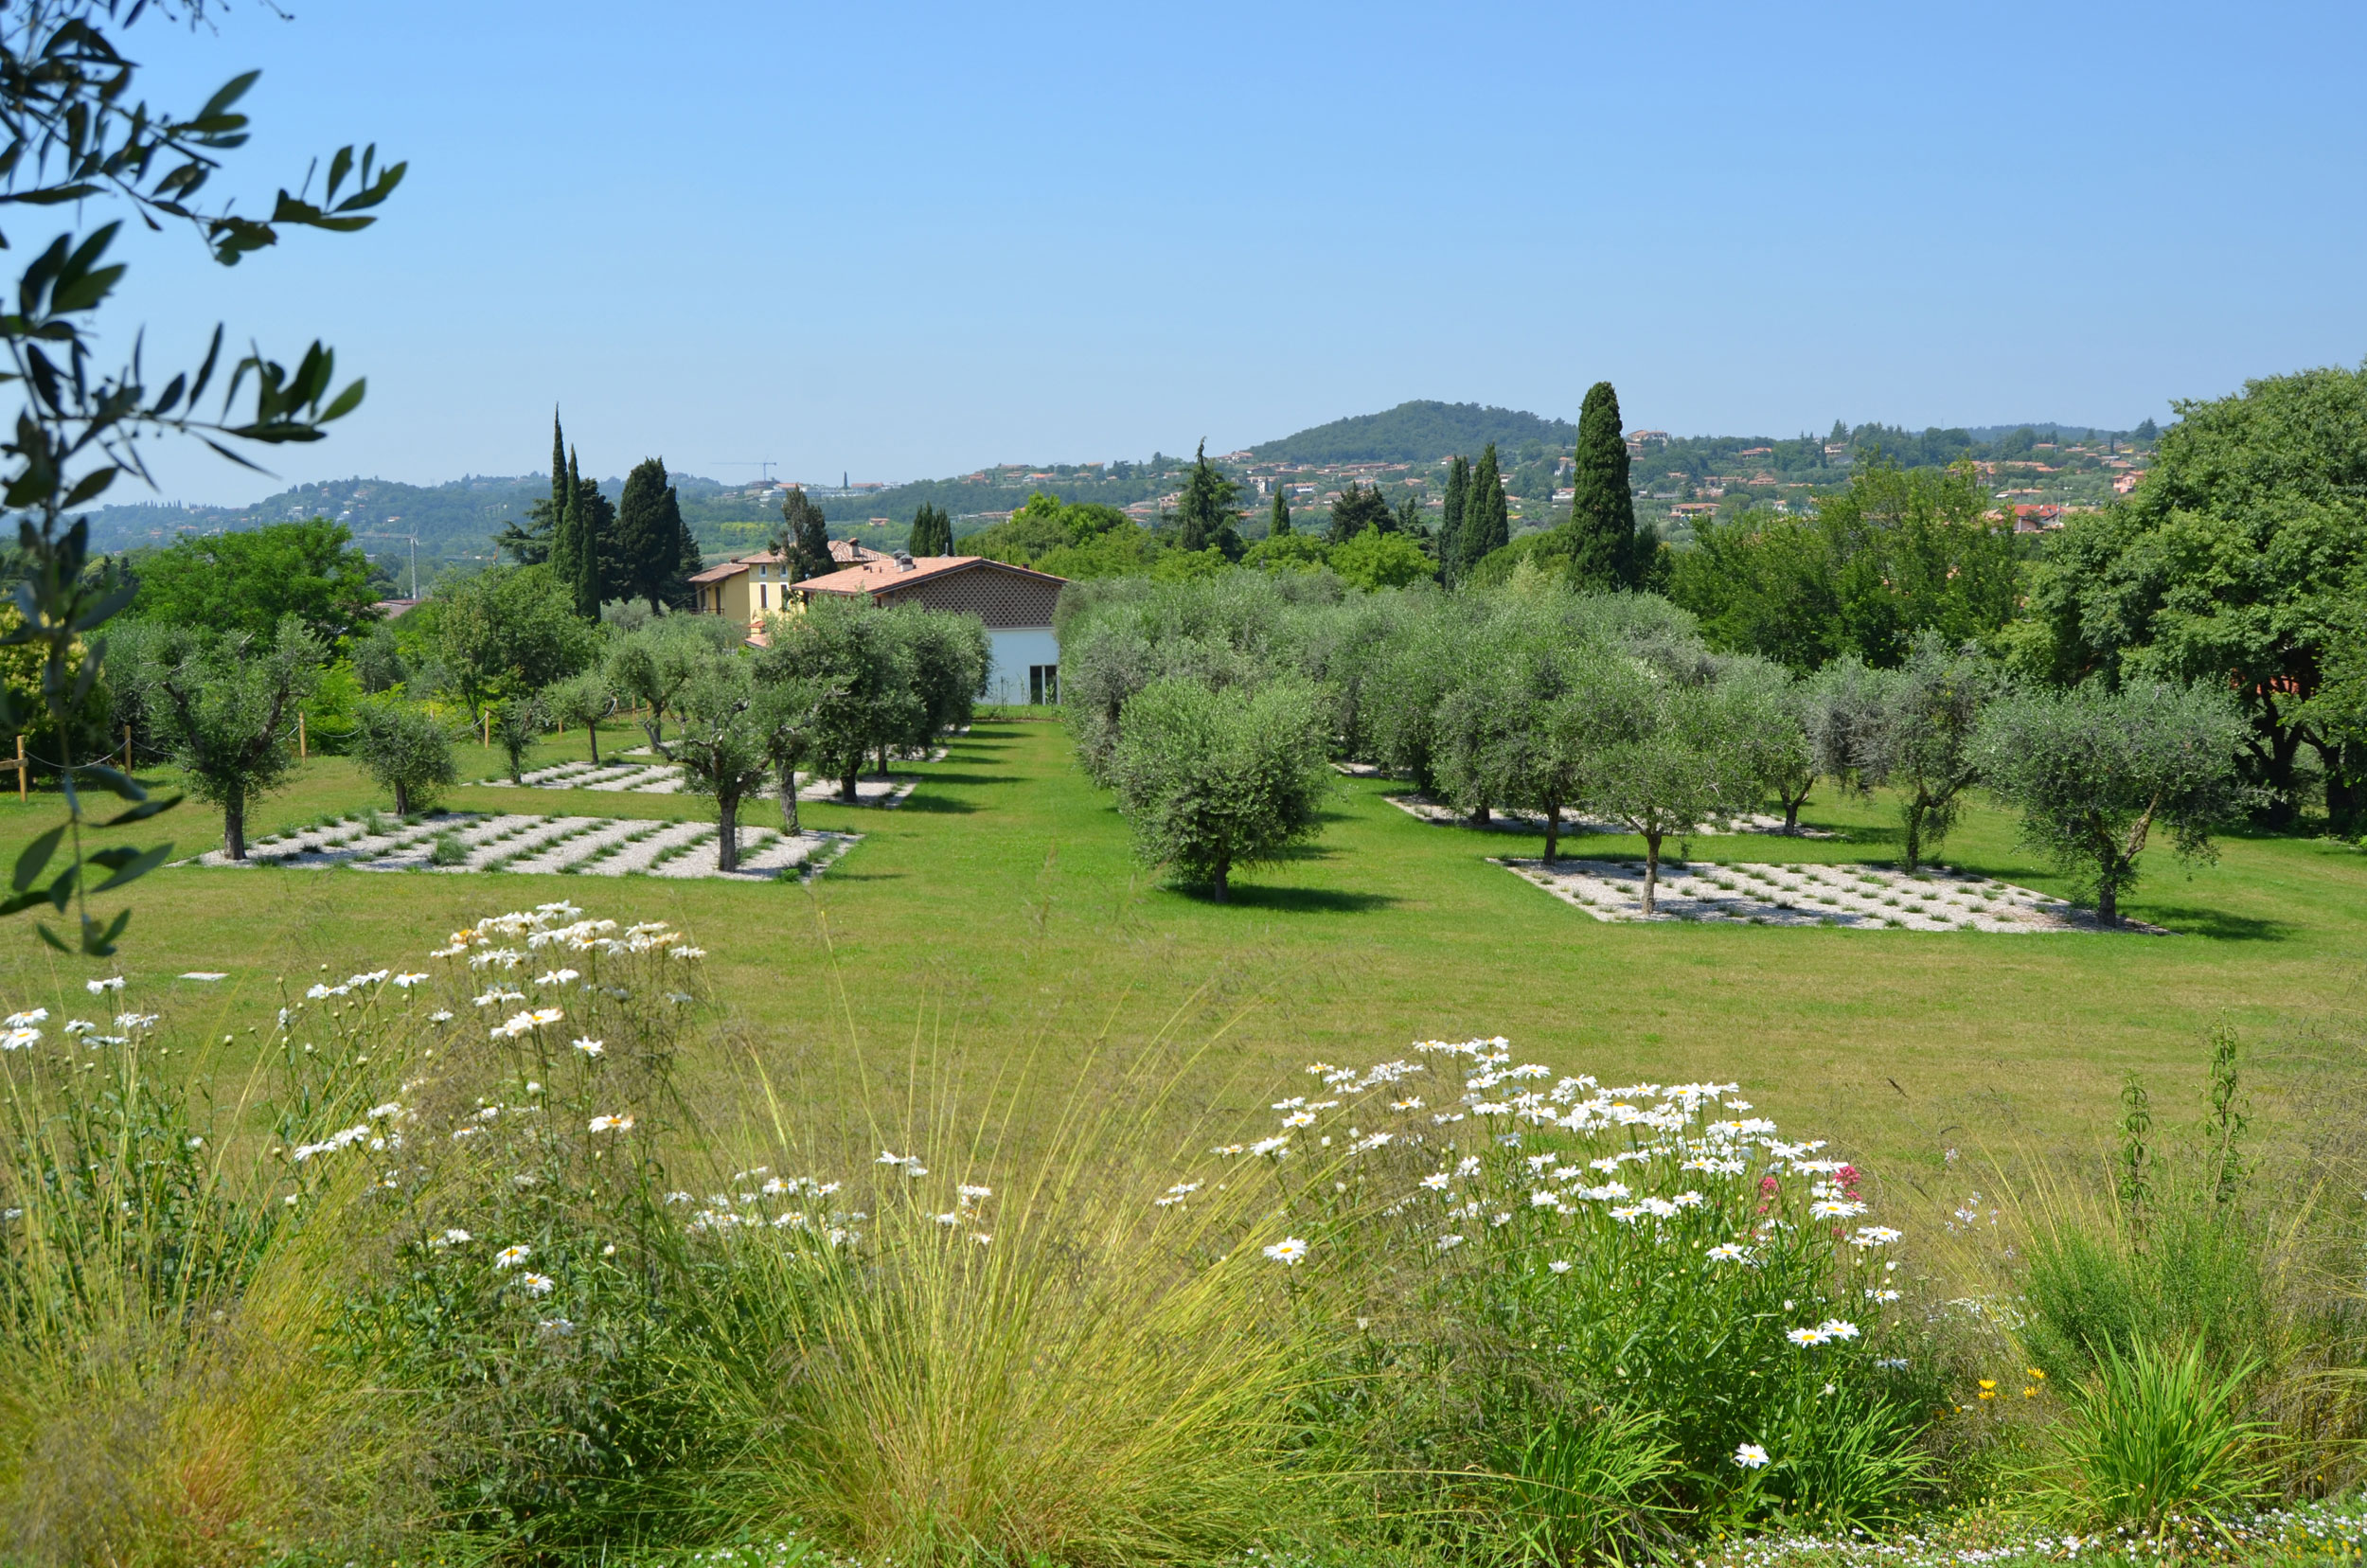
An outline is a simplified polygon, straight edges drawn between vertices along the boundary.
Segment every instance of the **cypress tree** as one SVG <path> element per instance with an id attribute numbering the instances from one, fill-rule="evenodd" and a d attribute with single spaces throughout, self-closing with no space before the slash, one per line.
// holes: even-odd
<path id="1" fill-rule="evenodd" d="M 1636 585 L 1638 565 L 1633 501 L 1629 479 L 1630 460 L 1622 431 L 1621 414 L 1613 386 L 1608 381 L 1595 383 L 1584 397 L 1575 447 L 1573 510 L 1568 524 L 1572 581 L 1583 591 L 1604 592 Z"/>
<path id="2" fill-rule="evenodd" d="M 550 475 L 550 515 L 555 531 L 560 526 L 566 513 L 569 493 L 567 480 L 567 456 L 558 407 L 554 407 L 554 437 Z"/>
<path id="3" fill-rule="evenodd" d="M 908 540 L 907 552 L 914 557 L 951 555 L 953 546 L 951 513 L 925 501 L 916 514 Z"/>
<path id="4" fill-rule="evenodd" d="M 565 467 L 567 496 L 559 531 L 568 542 L 569 555 L 561 576 L 573 591 L 578 615 L 597 620 L 604 584 L 601 564 L 606 543 L 601 520 L 593 507 L 587 505 L 577 454 L 571 449 Z M 594 500 L 604 501 L 594 488 Z"/>
<path id="5" fill-rule="evenodd" d="M 1273 493 L 1270 518 L 1269 538 L 1277 538 L 1290 535 L 1293 531 L 1290 510 L 1288 502 L 1286 489 L 1278 483 Z"/>
<path id="6" fill-rule="evenodd" d="M 678 561 L 681 522 L 678 508 L 668 510 L 670 493 L 662 458 L 648 458 L 635 465 L 627 476 L 617 510 L 614 549 L 619 569 L 617 585 L 621 597 L 646 597 L 653 613 L 658 609 L 663 587 Z"/>
<path id="7" fill-rule="evenodd" d="M 1234 482 L 1222 476 L 1204 457 L 1204 438 L 1200 444 L 1192 472 L 1187 479 L 1181 501 L 1179 520 L 1181 533 L 1180 547 L 1186 552 L 1197 552 L 1214 545 L 1224 548 L 1229 558 L 1239 554 L 1237 531 L 1233 528 L 1231 508 L 1238 490 Z"/>
<path id="8" fill-rule="evenodd" d="M 1508 509 L 1501 478 L 1495 444 L 1490 441 L 1471 472 L 1458 544 L 1458 575 L 1468 572 L 1489 554 L 1509 542 Z"/>
<path id="9" fill-rule="evenodd" d="M 1459 567 L 1461 535 L 1469 491 L 1469 469 L 1467 459 L 1458 454 L 1451 458 L 1447 482 L 1440 539 L 1440 561 L 1447 579 L 1451 582 Z"/>

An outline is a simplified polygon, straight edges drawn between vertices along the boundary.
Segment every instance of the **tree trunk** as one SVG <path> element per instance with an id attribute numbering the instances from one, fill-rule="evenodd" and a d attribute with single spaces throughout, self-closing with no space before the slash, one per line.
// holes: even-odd
<path id="1" fill-rule="evenodd" d="M 1546 840 L 1544 859 L 1549 865 L 1557 860 L 1560 831 L 1560 806 L 1557 803 L 1548 806 L 1546 810 Z"/>
<path id="2" fill-rule="evenodd" d="M 858 803 L 858 775 L 860 768 L 860 758 L 849 765 L 849 769 L 843 776 L 841 786 L 841 800 L 849 805 Z"/>
<path id="3" fill-rule="evenodd" d="M 1925 810 L 1924 802 L 1919 797 L 1905 804 L 1902 810 L 1902 823 L 1904 831 L 1902 853 L 1906 870 L 1911 873 L 1918 867 L 1921 854 L 1922 826 Z"/>
<path id="4" fill-rule="evenodd" d="M 410 815 L 408 786 L 401 780 L 397 779 L 393 784 L 394 809 L 398 818 Z"/>
<path id="5" fill-rule="evenodd" d="M 2097 896 L 2097 917 L 2100 924 L 2108 927 L 2119 924 L 2117 909 L 2117 887 L 2109 871 L 2099 882 Z"/>
<path id="6" fill-rule="evenodd" d="M 1491 820 L 1490 806 L 1484 801 L 1476 805 L 1467 819 L 1468 825 L 1477 828 L 1485 828 Z"/>
<path id="7" fill-rule="evenodd" d="M 224 805 L 224 829 L 225 850 L 229 859 L 235 862 L 242 862 L 247 858 L 244 832 L 243 800 L 235 798 Z"/>
<path id="8" fill-rule="evenodd" d="M 1213 901 L 1219 903 L 1228 902 L 1229 880 L 1229 860 L 1220 857 L 1214 867 L 1213 889 Z"/>
<path id="9" fill-rule="evenodd" d="M 724 873 L 735 872 L 739 866 L 739 849 L 737 813 L 739 801 L 736 797 L 718 795 L 719 837 L 718 853 L 719 870 Z"/>
<path id="10" fill-rule="evenodd" d="M 596 767 L 599 765 L 596 720 L 587 723 L 586 727 L 590 741 L 591 764 Z"/>
<path id="11" fill-rule="evenodd" d="M 1807 791 L 1804 790 L 1797 798 L 1787 797 L 1785 801 L 1786 812 L 1782 832 L 1788 835 L 1799 834 L 1798 813 L 1806 797 Z"/>
<path id="12" fill-rule="evenodd" d="M 1663 835 L 1657 831 L 1644 834 L 1646 846 L 1646 871 L 1642 900 L 1642 912 L 1647 918 L 1656 913 L 1657 874 Z"/>
<path id="13" fill-rule="evenodd" d="M 793 835 L 800 832 L 797 789 L 797 771 L 793 766 L 780 772 L 779 801 L 786 831 Z"/>

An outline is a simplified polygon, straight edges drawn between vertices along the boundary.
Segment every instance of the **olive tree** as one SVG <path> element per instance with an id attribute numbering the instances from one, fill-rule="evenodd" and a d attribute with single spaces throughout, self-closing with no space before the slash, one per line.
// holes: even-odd
<path id="1" fill-rule="evenodd" d="M 617 703 L 615 691 L 604 668 L 596 665 L 545 686 L 539 697 L 545 713 L 561 724 L 576 723 L 584 729 L 589 739 L 591 763 L 599 766 L 597 724 L 612 715 Z"/>
<path id="2" fill-rule="evenodd" d="M 436 791 L 459 781 L 451 725 L 424 706 L 387 696 L 361 703 L 355 713 L 354 752 L 363 769 L 375 782 L 391 793 L 397 815 L 405 816 L 432 806 Z"/>
<path id="3" fill-rule="evenodd" d="M 2140 682 L 2114 690 L 2094 680 L 2065 691 L 2021 691 L 2002 698 L 1983 716 L 1976 748 L 1989 790 L 2022 812 L 2020 838 L 2086 885 L 2103 924 L 2118 923 L 2120 896 L 2137 882 L 2139 859 L 2156 829 L 2166 831 L 2180 861 L 2209 861 L 2216 853 L 2209 832 L 2245 809 L 2248 793 L 2238 783 L 2237 755 L 2249 738 L 2246 721 L 2228 693 L 2214 686 Z"/>
<path id="4" fill-rule="evenodd" d="M 801 831 L 798 799 L 799 773 L 815 755 L 824 709 L 838 694 L 837 688 L 825 680 L 797 674 L 758 662 L 756 671 L 756 686 L 754 713 L 774 777 L 785 831 L 794 834 Z"/>
<path id="5" fill-rule="evenodd" d="M 1493 657 L 1470 664 L 1440 703 L 1433 727 L 1437 784 L 1444 796 L 1477 820 L 1485 820 L 1490 803 L 1542 813 L 1546 823 L 1545 860 L 1558 856 L 1562 812 L 1579 797 L 1584 782 L 1583 724 L 1573 722 L 1568 702 L 1578 686 L 1593 679 L 1608 655 L 1599 646 L 1581 638 L 1554 617 L 1505 622 Z"/>
<path id="6" fill-rule="evenodd" d="M 1127 703 L 1112 765 L 1118 807 L 1131 826 L 1136 858 L 1148 866 L 1171 866 L 1188 880 L 1208 885 L 1215 902 L 1226 902 L 1235 868 L 1273 862 L 1288 846 L 1315 835 L 1329 789 L 1314 694 L 1301 683 L 1283 681 L 1257 687 L 1214 689 L 1184 679 L 1154 681 Z"/>
<path id="7" fill-rule="evenodd" d="M 925 710 L 914 688 L 911 657 L 895 629 L 896 613 L 881 611 L 863 600 L 819 595 L 798 615 L 774 618 L 772 643 L 761 662 L 769 677 L 803 676 L 823 683 L 823 692 L 810 728 L 812 753 L 821 769 L 841 778 L 843 799 L 850 803 L 857 799 L 857 783 L 867 755 L 890 743 L 901 743 L 919 729 Z"/>
<path id="8" fill-rule="evenodd" d="M 1659 865 L 1665 838 L 1688 834 L 1717 817 L 1748 809 L 1759 786 L 1744 732 L 1753 716 L 1749 693 L 1726 683 L 1681 680 L 1638 658 L 1610 657 L 1558 706 L 1557 721 L 1569 726 L 1582 759 L 1582 801 L 1590 811 L 1626 826 L 1645 840 L 1646 855 L 1642 906 L 1645 916 L 1655 914 Z"/>
<path id="9" fill-rule="evenodd" d="M 665 717 L 678 698 L 707 665 L 716 651 L 709 641 L 676 627 L 675 623 L 696 619 L 690 615 L 657 618 L 617 639 L 610 648 L 605 668 L 606 677 L 619 696 L 647 712 L 640 722 L 653 748 L 662 745 Z"/>
<path id="10" fill-rule="evenodd" d="M 191 792 L 223 811 L 225 852 L 234 862 L 246 859 L 245 816 L 253 801 L 283 784 L 296 768 L 296 711 L 318 683 L 326 650 L 317 638 L 290 617 L 268 643 L 249 633 L 225 636 L 205 645 L 184 628 L 151 647 L 147 662 L 134 673 L 156 736 L 187 778 Z"/>
<path id="11" fill-rule="evenodd" d="M 507 697 L 488 708 L 489 735 L 503 752 L 511 784 L 522 785 L 524 761 L 534 741 L 547 726 L 547 719 L 537 694 L 530 692 Z"/>
<path id="12" fill-rule="evenodd" d="M 1746 766 L 1764 794 L 1783 807 L 1783 834 L 1799 834 L 1799 812 L 1821 773 L 1811 720 L 1817 698 L 1815 686 L 1780 665 L 1752 655 L 1732 660 L 1721 678 L 1741 706 L 1742 724 L 1737 739 L 1745 754 Z"/>
<path id="13" fill-rule="evenodd" d="M 1953 648 L 1935 633 L 1918 635 L 1903 666 L 1875 675 L 1873 703 L 1860 754 L 1865 780 L 1895 790 L 1902 830 L 1902 861 L 1910 872 L 1947 836 L 1961 812 L 1965 792 L 1978 779 L 1980 759 L 1975 740 L 1980 714 L 1996 683 L 1995 668 L 1975 650 Z"/>
<path id="14" fill-rule="evenodd" d="M 747 664 L 739 658 L 710 658 L 680 692 L 677 736 L 654 747 L 661 755 L 684 767 L 685 791 L 714 798 L 718 811 L 718 869 L 728 874 L 739 869 L 739 813 L 742 801 L 765 785 L 771 771 L 764 730 L 755 710 L 756 692 Z"/>

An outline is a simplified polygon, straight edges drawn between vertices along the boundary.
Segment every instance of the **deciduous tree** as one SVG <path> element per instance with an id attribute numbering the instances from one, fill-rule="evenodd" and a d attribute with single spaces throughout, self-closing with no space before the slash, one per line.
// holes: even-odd
<path id="1" fill-rule="evenodd" d="M 217 633 L 244 633 L 270 638 L 284 616 L 294 615 L 327 647 L 340 648 L 376 623 L 379 613 L 367 558 L 351 544 L 352 535 L 344 526 L 317 518 L 190 539 L 138 556 L 132 564 L 139 588 L 127 615 Z"/>
<path id="2" fill-rule="evenodd" d="M 830 553 L 826 521 L 820 507 L 808 498 L 801 487 L 792 487 L 782 504 L 783 526 L 771 541 L 770 549 L 791 566 L 791 581 L 800 581 L 828 574 L 837 568 Z"/>
<path id="3" fill-rule="evenodd" d="M 593 655 L 595 632 L 576 615 L 576 606 L 565 586 L 545 567 L 496 566 L 449 582 L 437 590 L 436 652 L 474 722 L 487 703 L 506 695 L 533 691 L 584 666 Z"/>

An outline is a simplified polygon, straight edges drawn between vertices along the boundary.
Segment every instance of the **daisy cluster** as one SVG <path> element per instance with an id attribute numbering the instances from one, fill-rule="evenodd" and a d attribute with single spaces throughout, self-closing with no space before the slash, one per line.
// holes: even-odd
<path id="1" fill-rule="evenodd" d="M 487 917 L 474 925 L 453 934 L 446 946 L 429 954 L 439 959 L 467 955 L 472 969 L 517 970 L 536 949 L 615 957 L 658 953 L 692 962 L 704 956 L 703 951 L 685 944 L 682 935 L 664 921 L 644 922 L 622 928 L 613 919 L 585 919 L 581 908 L 561 900 L 537 906 L 534 910 Z M 537 983 L 560 984 L 577 977 L 573 971 L 556 971 L 540 978 Z M 523 942 L 525 952 L 506 944 Z"/>
<path id="2" fill-rule="evenodd" d="M 682 1189 L 665 1194 L 667 1204 L 695 1206 L 685 1227 L 692 1234 L 773 1230 L 816 1237 L 833 1248 L 861 1241 L 861 1232 L 854 1227 L 869 1218 L 863 1211 L 816 1211 L 790 1206 L 800 1199 L 822 1200 L 840 1192 L 842 1184 L 810 1177 L 779 1177 L 764 1166 L 733 1174 L 737 1191 L 710 1193 L 703 1201 Z"/>
<path id="3" fill-rule="evenodd" d="M 79 1039 L 91 1047 L 126 1045 L 138 1032 L 153 1028 L 162 1015 L 126 1011 L 114 1015 L 115 1033 L 103 1033 L 101 1025 L 82 1019 L 66 1020 L 61 1030 L 69 1039 Z M 44 1032 L 41 1026 L 52 1016 L 45 1007 L 16 1011 L 0 1018 L 0 1051 L 25 1050 L 41 1042 Z M 122 988 L 120 979 L 90 983 L 94 994 Z"/>

